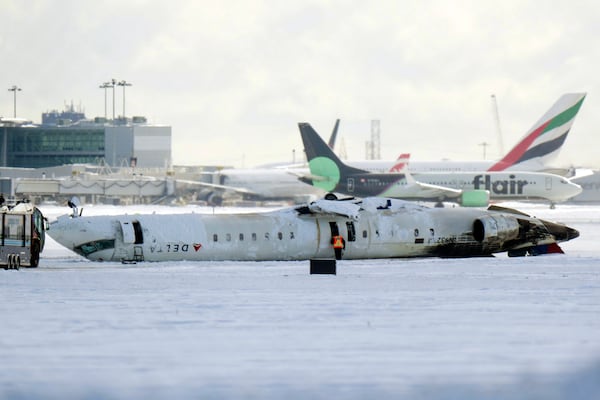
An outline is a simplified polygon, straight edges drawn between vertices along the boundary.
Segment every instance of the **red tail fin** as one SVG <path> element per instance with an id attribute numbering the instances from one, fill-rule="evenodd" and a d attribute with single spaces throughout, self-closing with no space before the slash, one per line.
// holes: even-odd
<path id="1" fill-rule="evenodd" d="M 410 153 L 401 153 L 397 159 L 395 164 L 389 169 L 389 172 L 401 172 L 406 168 L 408 168 L 408 165 L 410 157 Z"/>

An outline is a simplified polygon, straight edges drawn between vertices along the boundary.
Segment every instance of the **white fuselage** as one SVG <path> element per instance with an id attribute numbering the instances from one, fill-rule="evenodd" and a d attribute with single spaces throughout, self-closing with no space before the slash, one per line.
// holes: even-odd
<path id="1" fill-rule="evenodd" d="M 324 211 L 308 211 L 301 208 L 289 208 L 270 212 L 243 214 L 200 214 L 95 216 L 87 217 L 62 216 L 52 223 L 49 233 L 58 243 L 94 261 L 113 261 L 252 260 L 300 260 L 322 257 L 333 257 L 332 237 L 336 231 L 345 238 L 344 259 L 432 256 L 472 256 L 489 254 L 503 250 L 504 240 L 513 240 L 520 234 L 516 217 L 512 214 L 504 215 L 483 210 L 462 208 L 442 209 L 421 207 L 407 202 L 377 198 L 356 208 L 356 216 L 346 212 L 347 202 L 318 201 L 335 208 Z M 494 229 L 499 232 L 500 225 L 508 227 L 501 240 L 495 236 L 497 232 L 476 241 L 473 234 L 475 220 L 495 219 Z M 540 244 L 544 238 L 537 237 Z M 532 219 L 532 226 L 538 222 Z"/>
<path id="2" fill-rule="evenodd" d="M 322 196 L 326 193 L 322 190 L 313 186 L 305 184 L 298 180 L 298 174 L 303 173 L 307 173 L 307 168 L 300 169 L 270 168 L 251 168 L 247 169 L 227 169 L 219 172 L 221 185 L 246 189 L 264 199 L 298 199 L 303 202 L 309 199 L 314 199 Z"/>
<path id="3" fill-rule="evenodd" d="M 412 161 L 406 162 L 405 168 L 410 173 L 435 172 L 439 173 L 458 172 L 485 171 L 492 166 L 495 162 L 486 160 L 478 161 L 461 161 L 442 160 L 438 161 Z M 347 164 L 354 167 L 366 170 L 370 172 L 382 173 L 389 172 L 392 167 L 399 161 L 395 160 L 356 160 L 354 161 L 348 161 Z"/>
<path id="4" fill-rule="evenodd" d="M 407 161 L 404 167 L 408 172 L 413 174 L 422 173 L 450 173 L 469 172 L 486 171 L 493 166 L 497 162 L 488 160 L 470 161 L 456 161 L 450 160 L 428 161 L 420 161 Z M 394 166 L 398 164 L 398 160 L 356 160 L 347 162 L 348 165 L 372 172 L 382 173 L 389 172 Z M 505 167 L 505 171 L 548 172 L 561 169 L 554 166 L 544 164 L 540 161 L 536 159 Z"/>
<path id="5" fill-rule="evenodd" d="M 535 172 L 509 172 L 434 173 L 424 173 L 412 174 L 415 180 L 425 183 L 438 185 L 465 191 L 470 190 L 488 190 L 490 194 L 490 200 L 542 199 L 554 202 L 562 202 L 581 193 L 582 187 L 559 175 Z"/>
<path id="6" fill-rule="evenodd" d="M 482 169 L 474 169 L 461 172 L 424 172 L 412 174 L 415 180 L 422 183 L 460 190 L 489 190 L 491 200 L 511 200 L 540 199 L 555 202 L 562 202 L 581 193 L 582 187 L 559 175 L 539 172 L 515 171 L 489 172 Z M 266 199 L 277 199 L 294 198 L 304 201 L 321 197 L 325 194 L 323 190 L 300 181 L 297 176 L 310 174 L 308 168 L 280 169 L 237 169 L 225 170 L 221 172 L 223 179 L 222 183 L 229 186 L 242 187 L 259 194 Z M 427 191 L 416 187 L 410 188 L 408 181 L 402 180 L 381 194 L 381 196 L 403 198 L 427 198 Z M 364 168 L 366 164 L 362 162 L 353 162 L 348 165 Z M 475 162 L 471 164 L 459 163 L 463 167 L 470 165 L 474 167 L 487 162 Z M 374 160 L 372 165 L 384 165 L 387 161 L 379 160 Z M 372 167 L 373 172 L 380 170 Z"/>

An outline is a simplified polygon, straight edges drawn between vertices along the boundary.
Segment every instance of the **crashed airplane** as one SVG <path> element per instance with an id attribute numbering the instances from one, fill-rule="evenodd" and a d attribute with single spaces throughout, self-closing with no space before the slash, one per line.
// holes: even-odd
<path id="1" fill-rule="evenodd" d="M 557 243 L 570 240 L 579 236 L 578 231 L 570 227 L 529 216 L 516 210 L 491 206 L 487 210 L 467 208 L 430 208 L 402 200 L 381 198 L 366 198 L 361 200 L 318 200 L 306 205 L 261 212 L 232 214 L 202 214 L 198 213 L 103 216 L 82 216 L 74 205 L 72 215 L 62 215 L 52 222 L 48 233 L 57 242 L 90 260 L 131 262 L 150 261 L 172 261 L 237 260 L 241 261 L 304 260 L 316 258 L 360 259 L 410 257 L 463 257 L 486 256 L 505 251 L 511 256 L 535 255 L 562 251 Z M 343 244 L 343 249 L 334 250 L 334 236 Z"/>

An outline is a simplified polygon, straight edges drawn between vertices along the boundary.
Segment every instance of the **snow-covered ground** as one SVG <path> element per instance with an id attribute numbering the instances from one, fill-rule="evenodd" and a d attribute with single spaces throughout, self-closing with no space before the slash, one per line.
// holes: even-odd
<path id="1" fill-rule="evenodd" d="M 581 237 L 562 245 L 566 255 L 520 258 L 434 259 L 339 261 L 337 276 L 309 275 L 309 262 L 269 262 L 141 263 L 137 265 L 87 262 L 49 239 L 38 269 L 0 270 L 0 398 L 100 399 L 225 398 L 277 399 L 398 398 L 424 399 L 493 398 L 587 399 L 600 398 L 600 206 L 559 205 L 554 211 L 540 205 L 513 203 L 514 207 L 542 218 L 563 222 L 580 230 Z M 154 212 L 182 212 L 190 209 L 162 207 L 84 207 L 84 214 Z M 41 207 L 51 220 L 67 208 Z M 196 212 L 213 212 L 199 207 Z"/>

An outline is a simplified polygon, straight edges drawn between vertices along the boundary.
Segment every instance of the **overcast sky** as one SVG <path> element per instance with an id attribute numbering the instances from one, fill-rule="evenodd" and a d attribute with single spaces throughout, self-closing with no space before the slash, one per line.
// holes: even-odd
<path id="1" fill-rule="evenodd" d="M 588 92 L 587 96 L 559 158 L 560 164 L 600 167 L 600 115 L 597 111 L 600 101 L 600 1 L 545 2 L 541 1 L 295 1 L 126 1 L 0 0 L 0 82 L 5 93 L 0 98 L 0 115 L 13 117 L 13 94 L 6 89 L 18 84 L 17 115 L 41 123 L 41 112 L 64 109 L 66 102 L 81 106 L 88 117 L 104 116 L 104 90 L 98 86 L 112 78 L 133 83 L 126 90 L 126 116 L 143 115 L 154 123 L 172 126 L 173 164 L 215 164 L 248 166 L 277 161 L 299 159 L 303 148 L 296 123 L 308 121 L 324 136 L 328 136 L 336 118 L 341 118 L 339 143 L 344 145 L 349 159 L 365 158 L 365 142 L 370 139 L 371 120 L 381 120 L 381 158 L 394 158 L 401 152 L 411 152 L 413 160 L 483 159 L 483 142 L 487 142 L 487 158 L 498 158 L 500 149 L 491 97 L 496 95 L 505 150 L 511 147 L 564 92 Z M 123 113 L 122 89 L 115 89 L 117 116 Z M 109 89 L 108 114 L 112 115 L 112 95 Z"/>

